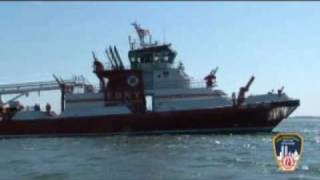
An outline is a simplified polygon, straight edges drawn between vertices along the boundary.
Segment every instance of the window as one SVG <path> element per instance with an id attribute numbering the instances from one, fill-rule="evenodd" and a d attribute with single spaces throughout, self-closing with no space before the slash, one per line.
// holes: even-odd
<path id="1" fill-rule="evenodd" d="M 167 62 L 169 61 L 169 57 L 167 56 L 168 55 L 164 56 L 164 61 Z"/>
<path id="2" fill-rule="evenodd" d="M 159 56 L 157 55 L 154 56 L 154 60 L 155 62 L 159 61 Z"/>

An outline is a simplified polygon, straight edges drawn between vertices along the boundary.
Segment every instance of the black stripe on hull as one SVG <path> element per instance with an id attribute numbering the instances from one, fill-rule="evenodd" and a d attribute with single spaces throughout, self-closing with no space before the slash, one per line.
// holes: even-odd
<path id="1" fill-rule="evenodd" d="M 0 122 L 0 135 L 29 135 L 52 136 L 87 135 L 99 135 L 128 134 L 156 134 L 189 133 L 220 133 L 231 132 L 235 133 L 244 132 L 271 132 L 273 128 L 277 126 L 283 119 L 288 117 L 299 105 L 299 100 L 280 102 L 250 105 L 239 107 L 226 107 L 210 109 L 164 112 L 149 112 L 142 114 L 114 115 L 105 116 L 73 118 L 63 118 L 51 120 L 8 121 Z"/>

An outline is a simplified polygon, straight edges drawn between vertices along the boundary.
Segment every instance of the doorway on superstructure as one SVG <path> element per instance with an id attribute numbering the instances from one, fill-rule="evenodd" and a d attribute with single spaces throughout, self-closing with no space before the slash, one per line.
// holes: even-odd
<path id="1" fill-rule="evenodd" d="M 146 95 L 145 97 L 146 107 L 146 111 L 151 112 L 152 112 L 154 108 L 152 107 L 154 107 L 153 102 L 153 95 Z"/>

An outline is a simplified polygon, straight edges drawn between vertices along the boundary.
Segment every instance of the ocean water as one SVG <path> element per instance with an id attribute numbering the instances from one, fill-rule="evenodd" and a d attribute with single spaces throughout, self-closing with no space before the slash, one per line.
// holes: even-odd
<path id="1" fill-rule="evenodd" d="M 302 133 L 305 140 L 304 153 L 298 169 L 290 174 L 279 171 L 272 153 L 272 138 L 276 133 L 236 135 L 232 134 L 222 135 L 211 134 L 207 135 L 166 135 L 144 136 L 126 136 L 59 138 L 0 138 L 0 179 L 9 180 L 32 179 L 47 180 L 80 179 L 78 180 L 99 179 L 123 180 L 128 179 L 145 180 L 170 179 L 174 180 L 203 179 L 241 179 L 245 180 L 268 179 L 312 179 L 316 180 L 320 179 L 320 119 L 287 119 L 273 131 L 280 132 L 294 131 Z"/>

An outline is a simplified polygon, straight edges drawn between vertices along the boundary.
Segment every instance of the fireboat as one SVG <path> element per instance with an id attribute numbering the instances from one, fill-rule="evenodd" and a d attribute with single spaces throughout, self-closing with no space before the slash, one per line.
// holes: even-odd
<path id="1" fill-rule="evenodd" d="M 239 93 L 233 92 L 231 96 L 227 95 L 224 91 L 218 88 L 216 75 L 218 68 L 214 69 L 200 81 L 195 81 L 186 72 L 182 63 L 174 63 L 177 53 L 169 43 L 160 43 L 153 41 L 149 30 L 142 28 L 138 23 L 132 23 L 139 40 L 129 37 L 129 46 L 128 59 L 131 67 L 125 67 L 116 46 L 109 46 L 105 51 L 109 63 L 102 63 L 93 52 L 93 72 L 99 81 L 99 85 L 95 86 L 87 82 L 84 77 L 78 77 L 67 81 L 54 75 L 55 80 L 44 82 L 33 82 L 14 84 L 0 85 L 0 136 L 29 135 L 52 136 L 136 134 L 198 133 L 232 133 L 271 132 L 282 120 L 287 118 L 300 104 L 299 100 L 288 97 L 281 87 L 277 92 L 270 91 L 264 94 L 252 95 L 246 95 L 255 78 L 253 75 L 244 86 L 239 88 Z M 43 111 L 39 105 L 29 106 L 23 106 L 17 99 L 32 92 L 48 91 L 51 90 L 61 90 L 61 112 L 57 114 L 52 109 L 50 104 L 46 105 Z M 16 95 L 5 102 L 1 97 L 6 95 Z"/>

